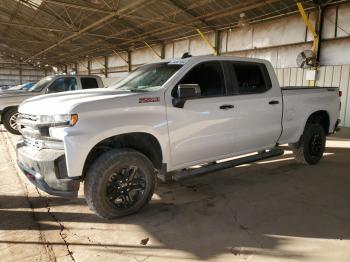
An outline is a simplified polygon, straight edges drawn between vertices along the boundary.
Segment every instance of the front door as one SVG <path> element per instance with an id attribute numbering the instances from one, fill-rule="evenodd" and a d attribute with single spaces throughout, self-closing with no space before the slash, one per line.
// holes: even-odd
<path id="1" fill-rule="evenodd" d="M 183 108 L 178 108 L 171 105 L 167 106 L 167 113 L 172 159 L 172 166 L 179 167 L 205 162 L 223 155 L 228 154 L 233 152 L 232 145 L 227 141 L 232 139 L 234 131 L 230 128 L 232 120 L 231 98 L 227 96 L 226 89 L 225 80 L 223 72 L 222 62 L 216 61 L 211 61 L 199 64 L 193 67 L 178 84 L 198 84 L 201 89 L 201 94 L 200 98 L 190 99 L 186 101 Z M 177 84 L 172 91 L 172 94 L 175 98 L 177 94 Z"/>

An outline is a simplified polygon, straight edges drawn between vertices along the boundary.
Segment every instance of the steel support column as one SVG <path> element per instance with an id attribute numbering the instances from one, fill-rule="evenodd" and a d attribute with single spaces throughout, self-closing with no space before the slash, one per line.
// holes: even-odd
<path id="1" fill-rule="evenodd" d="M 216 51 L 216 54 L 219 55 L 220 55 L 220 37 L 221 31 L 217 30 L 215 30 L 214 33 L 214 47 Z"/>
<path id="2" fill-rule="evenodd" d="M 19 63 L 19 72 L 20 84 L 23 84 L 22 67 L 21 63 L 20 65 Z"/>
<path id="3" fill-rule="evenodd" d="M 127 51 L 127 55 L 128 65 L 128 72 L 131 72 L 132 68 L 131 63 L 132 63 L 131 58 L 131 51 L 129 51 L 131 50 Z"/>
<path id="4" fill-rule="evenodd" d="M 321 49 L 321 45 L 322 43 L 321 38 L 323 29 L 324 17 L 324 8 L 320 6 L 318 8 L 318 18 L 316 26 L 317 26 L 317 31 L 316 31 L 319 37 L 318 46 L 317 48 L 316 59 L 318 63 L 320 61 Z"/>
<path id="5" fill-rule="evenodd" d="M 108 76 L 108 56 L 105 56 L 104 59 L 104 74 L 107 79 Z"/>
<path id="6" fill-rule="evenodd" d="M 163 59 L 165 58 L 165 44 L 163 43 L 161 43 L 161 53 L 160 58 Z"/>

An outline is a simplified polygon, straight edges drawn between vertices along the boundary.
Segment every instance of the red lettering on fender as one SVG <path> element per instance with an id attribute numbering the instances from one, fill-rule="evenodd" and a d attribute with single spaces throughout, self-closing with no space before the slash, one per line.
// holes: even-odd
<path id="1" fill-rule="evenodd" d="M 149 97 L 147 98 L 139 98 L 139 103 L 149 103 L 158 102 L 160 101 L 160 97 Z"/>

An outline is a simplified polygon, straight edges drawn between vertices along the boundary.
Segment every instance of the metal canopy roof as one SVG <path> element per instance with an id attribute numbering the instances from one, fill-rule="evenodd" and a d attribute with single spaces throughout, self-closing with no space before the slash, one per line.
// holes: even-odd
<path id="1" fill-rule="evenodd" d="M 294 0 L 267 0 L 263 1 L 251 0 L 134 0 L 57 0 L 0 0 L 0 52 L 26 62 L 42 61 L 43 63 L 56 64 L 71 62 L 87 57 L 111 54 L 114 51 L 125 51 L 131 48 L 136 48 L 148 44 L 163 43 L 170 40 L 185 37 L 196 34 L 196 28 L 200 28 L 204 32 L 216 29 L 228 28 L 237 26 L 241 13 L 245 13 L 247 20 L 251 23 L 282 16 L 297 12 L 297 7 Z M 303 1 L 305 7 L 310 9 L 316 7 L 311 0 Z M 337 1 L 323 1 L 329 4 Z"/>

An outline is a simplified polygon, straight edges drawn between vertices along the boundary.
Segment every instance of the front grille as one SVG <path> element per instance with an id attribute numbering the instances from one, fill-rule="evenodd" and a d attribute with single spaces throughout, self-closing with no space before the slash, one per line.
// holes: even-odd
<path id="1" fill-rule="evenodd" d="M 17 125 L 18 129 L 22 134 L 25 145 L 30 146 L 38 150 L 47 149 L 53 149 L 60 150 L 64 149 L 63 142 L 51 138 L 49 134 L 49 125 L 43 125 L 40 121 L 40 116 L 35 115 L 23 114 L 19 114 L 19 116 L 17 119 Z"/>
<path id="2" fill-rule="evenodd" d="M 39 121 L 39 116 L 35 115 L 25 114 L 20 113 L 18 116 L 18 119 L 22 119 L 36 122 Z"/>
<path id="3" fill-rule="evenodd" d="M 33 137 L 38 138 L 39 135 L 40 137 L 40 131 L 37 126 L 37 124 L 39 121 L 39 116 L 27 114 L 22 114 L 21 112 L 18 116 L 17 121 L 17 127 L 20 132 L 23 136 L 28 137 L 35 138 Z"/>

